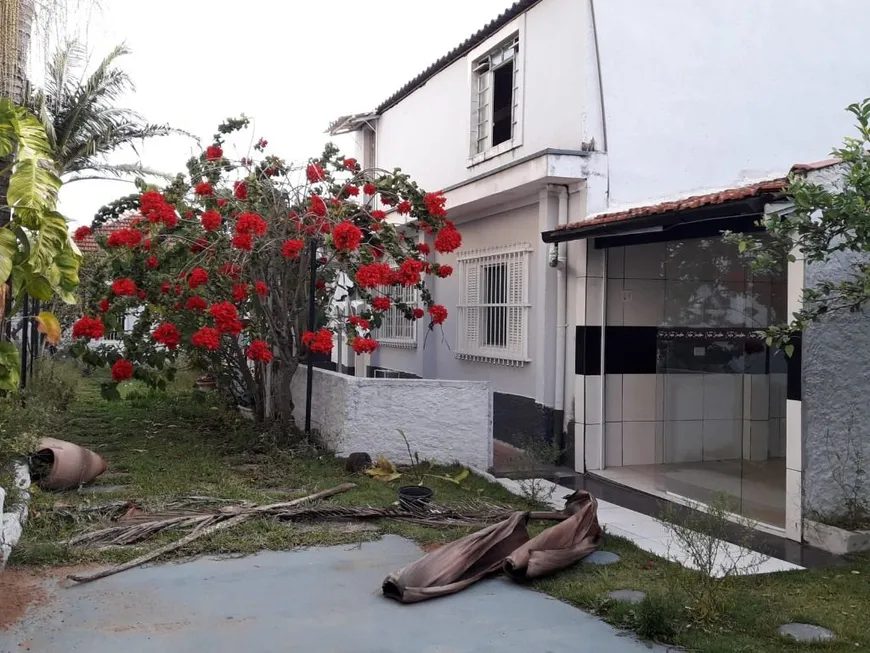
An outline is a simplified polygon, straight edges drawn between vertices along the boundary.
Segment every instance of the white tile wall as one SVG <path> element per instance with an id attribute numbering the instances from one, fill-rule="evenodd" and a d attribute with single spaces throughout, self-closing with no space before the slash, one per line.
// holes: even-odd
<path id="1" fill-rule="evenodd" d="M 787 385 L 787 374 L 771 374 L 769 377 L 770 397 L 769 401 L 771 418 L 782 418 L 786 417 Z"/>
<path id="2" fill-rule="evenodd" d="M 575 422 L 575 427 L 574 466 L 574 470 L 578 473 L 585 473 L 585 457 L 586 453 L 585 440 L 585 434 L 586 426 L 581 421 Z"/>
<path id="3" fill-rule="evenodd" d="M 600 446 L 602 429 L 601 424 L 587 424 L 585 428 L 585 461 L 586 469 L 591 470 L 596 470 L 600 469 Z"/>
<path id="4" fill-rule="evenodd" d="M 744 459 L 754 461 L 766 460 L 768 456 L 769 440 L 769 425 L 768 420 L 743 420 L 743 448 L 742 453 Z"/>
<path id="5" fill-rule="evenodd" d="M 605 256 L 605 250 L 596 248 L 590 243 L 587 250 L 587 276 L 592 277 L 600 277 L 604 276 Z"/>
<path id="6" fill-rule="evenodd" d="M 697 462 L 702 460 L 703 448 L 703 420 L 698 420 L 685 421 L 666 421 L 664 433 L 664 463 Z"/>
<path id="7" fill-rule="evenodd" d="M 574 398 L 574 420 L 578 427 L 586 423 L 585 398 L 585 385 L 586 377 L 582 375 L 575 375 L 573 388 Z"/>
<path id="8" fill-rule="evenodd" d="M 799 400 L 787 400 L 786 458 L 786 467 L 791 470 L 802 471 L 802 402 Z"/>
<path id="9" fill-rule="evenodd" d="M 585 324 L 588 326 L 602 326 L 602 317 L 601 313 L 603 285 L 603 278 L 590 276 L 586 280 L 586 290 L 587 294 L 586 301 L 586 307 Z"/>
<path id="10" fill-rule="evenodd" d="M 746 375 L 743 377 L 749 381 L 750 387 L 748 402 L 744 404 L 744 412 L 748 407 L 749 419 L 754 420 L 767 420 L 770 416 L 770 384 L 768 375 L 756 374 Z M 743 400 L 747 401 L 746 393 Z"/>
<path id="11" fill-rule="evenodd" d="M 658 326 L 663 323 L 665 312 L 665 280 L 658 280 L 626 279 L 623 283 L 623 318 L 625 326 Z"/>
<path id="12" fill-rule="evenodd" d="M 768 420 L 768 458 L 783 458 L 785 455 L 785 440 L 783 431 L 781 429 L 782 418 L 772 418 Z"/>
<path id="13" fill-rule="evenodd" d="M 716 420 L 704 419 L 703 424 L 703 460 L 708 461 L 741 459 L 742 454 L 742 433 L 743 421 L 739 419 L 726 419 Z"/>
<path id="14" fill-rule="evenodd" d="M 623 375 L 611 374 L 606 374 L 605 379 L 605 422 L 621 422 L 623 419 L 623 402 L 624 398 L 623 381 Z M 632 398 L 628 397 L 629 401 Z"/>
<path id="15" fill-rule="evenodd" d="M 703 411 L 703 385 L 696 374 L 664 374 L 665 388 L 664 416 L 666 421 L 692 420 L 702 420 L 704 416 Z"/>
<path id="16" fill-rule="evenodd" d="M 621 422 L 605 423 L 605 463 L 606 467 L 617 467 L 623 465 L 623 454 L 624 450 L 623 431 L 623 425 Z"/>
<path id="17" fill-rule="evenodd" d="M 786 503 L 785 507 L 786 519 L 785 528 L 787 537 L 798 541 L 802 540 L 802 472 L 791 469 L 786 469 Z"/>
<path id="18" fill-rule="evenodd" d="M 701 377 L 704 391 L 703 406 L 703 420 L 738 420 L 743 418 L 743 376 L 738 374 L 706 374 Z"/>
<path id="19" fill-rule="evenodd" d="M 585 424 L 600 424 L 602 420 L 601 411 L 601 376 L 585 376 Z"/>
<path id="20" fill-rule="evenodd" d="M 622 412 L 622 419 L 626 421 L 656 421 L 657 388 L 656 375 L 652 374 L 627 374 L 622 376 L 623 399 Z"/>
<path id="21" fill-rule="evenodd" d="M 607 284 L 607 320 L 606 324 L 609 326 L 623 326 L 624 322 L 624 312 L 626 303 L 623 299 L 623 279 L 608 279 Z"/>
<path id="22" fill-rule="evenodd" d="M 643 422 L 627 422 L 622 423 L 622 431 L 623 453 L 622 459 L 623 465 L 641 465 L 656 464 L 656 422 L 651 421 Z"/>
<path id="23" fill-rule="evenodd" d="M 654 243 L 632 246 L 625 248 L 624 279 L 663 279 L 665 275 L 665 261 L 667 253 L 667 243 Z"/>
<path id="24" fill-rule="evenodd" d="M 614 247 L 609 249 L 607 266 L 608 278 L 613 279 L 623 279 L 624 277 L 626 247 Z"/>

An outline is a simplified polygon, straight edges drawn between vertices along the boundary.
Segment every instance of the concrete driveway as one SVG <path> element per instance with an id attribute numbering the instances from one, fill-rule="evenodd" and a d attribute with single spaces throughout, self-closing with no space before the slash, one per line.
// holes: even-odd
<path id="1" fill-rule="evenodd" d="M 267 553 L 235 559 L 205 559 L 136 569 L 88 584 L 65 587 L 57 579 L 44 581 L 45 597 L 8 631 L 0 632 L 0 653 L 188 653 L 284 653 L 298 651 L 308 653 L 593 653 L 630 653 L 650 651 L 651 647 L 566 604 L 499 578 L 484 581 L 457 595 L 408 606 L 383 598 L 379 585 L 386 575 L 421 556 L 416 544 L 396 536 L 387 537 L 362 545 Z"/>

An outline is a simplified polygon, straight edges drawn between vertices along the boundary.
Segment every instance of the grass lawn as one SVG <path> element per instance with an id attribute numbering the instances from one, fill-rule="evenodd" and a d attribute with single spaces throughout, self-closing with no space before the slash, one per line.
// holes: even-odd
<path id="1" fill-rule="evenodd" d="M 81 379 L 77 395 L 56 435 L 94 449 L 108 461 L 110 471 L 96 482 L 98 486 L 126 486 L 114 493 L 35 493 L 24 538 L 12 555 L 12 565 L 29 566 L 125 561 L 181 535 L 164 534 L 140 546 L 100 551 L 67 547 L 62 542 L 74 533 L 102 526 L 65 517 L 53 508 L 58 504 L 93 504 L 115 499 L 132 499 L 152 511 L 176 496 L 203 495 L 264 504 L 287 500 L 350 481 L 359 487 L 328 500 L 337 505 L 385 507 L 394 502 L 399 481 L 387 485 L 364 476 L 349 477 L 340 462 L 328 455 L 292 454 L 276 449 L 272 436 L 211 401 L 196 403 L 187 392 L 175 389 L 163 394 L 148 394 L 134 384 L 125 389 L 122 401 L 106 402 L 100 398 L 98 378 Z M 638 632 L 643 637 L 710 653 L 822 650 L 835 652 L 870 649 L 870 557 L 857 558 L 852 565 L 826 569 L 742 577 L 717 582 L 706 603 L 712 616 L 700 618 L 697 573 L 644 552 L 626 540 L 609 537 L 604 548 L 619 554 L 622 562 L 606 567 L 580 565 L 533 584 L 534 588 L 589 611 L 618 626 Z M 448 542 L 470 531 L 462 528 L 437 529 L 382 520 L 366 530 L 345 525 L 291 524 L 259 519 L 202 539 L 179 551 L 177 555 L 252 553 L 259 550 L 360 542 L 386 532 L 404 535 L 424 544 Z M 475 476 L 458 486 L 445 480 L 427 479 L 441 504 L 461 503 L 479 497 L 525 509 L 532 507 L 521 499 Z M 801 645 L 780 639 L 776 628 L 791 620 L 823 625 L 837 633 L 838 642 L 825 645 Z M 649 598 L 635 606 L 609 601 L 607 593 L 620 589 L 643 590 Z M 532 523 L 529 532 L 537 533 L 548 524 Z"/>

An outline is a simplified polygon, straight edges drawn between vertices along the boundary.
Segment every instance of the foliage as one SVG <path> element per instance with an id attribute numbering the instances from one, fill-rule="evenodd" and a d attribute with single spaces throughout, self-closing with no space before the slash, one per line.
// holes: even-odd
<path id="1" fill-rule="evenodd" d="M 870 299 L 870 261 L 866 256 L 870 251 L 870 210 L 867 205 L 870 194 L 870 98 L 849 106 L 847 110 L 856 117 L 858 135 L 846 138 L 842 147 L 834 150 L 832 155 L 843 163 L 835 172 L 842 177 L 833 184 L 812 183 L 800 175 L 792 175 L 786 192 L 794 204 L 793 210 L 782 215 L 767 215 L 761 222 L 772 240 L 764 239 L 748 234 L 726 233 L 725 240 L 737 245 L 750 261 L 753 270 L 761 272 L 773 269 L 786 260 L 793 261 L 798 253 L 809 264 L 826 262 L 833 257 L 849 256 L 850 278 L 841 281 L 823 280 L 814 287 L 803 289 L 802 308 L 792 316 L 788 323 L 772 327 L 767 331 L 769 344 L 778 344 L 790 354 L 794 346 L 789 341 L 823 316 L 862 310 Z"/>
<path id="2" fill-rule="evenodd" d="M 433 248 L 417 241 L 421 231 L 439 254 L 455 250 L 462 238 L 447 218 L 442 194 L 424 192 L 401 171 L 362 170 L 355 160 L 342 157 L 330 144 L 320 158 L 296 169 L 273 155 L 264 155 L 267 142 L 261 138 L 254 147 L 259 159 L 230 160 L 222 152 L 226 137 L 248 126 L 244 117 L 220 125 L 213 144 L 187 164 L 188 172 L 159 192 L 151 188 L 139 196 L 139 212 L 129 225 L 101 240 L 107 276 L 95 280 L 85 319 L 72 334 L 79 339 L 70 351 L 89 364 L 113 367 L 113 381 L 104 388 L 106 397 L 117 397 L 117 383 L 131 376 L 160 389 L 170 382 L 182 353 L 198 367 L 214 374 L 220 387 L 241 399 L 252 397 L 255 414 L 267 418 L 267 403 L 275 406 L 275 416 L 289 423 L 293 418 L 289 384 L 302 356 L 332 352 L 336 333 L 343 332 L 357 353 L 370 352 L 379 345 L 371 336 L 392 306 L 409 320 L 423 318 L 428 308 L 431 330 L 445 321 L 448 312 L 434 301 L 425 284 L 426 274 L 448 276 L 453 270 L 428 258 Z M 103 330 L 117 330 L 125 314 L 139 315 L 133 332 L 124 336 L 124 351 L 93 352 L 86 344 Z M 332 317 L 334 301 L 349 296 L 363 300 L 368 307 L 344 321 Z M 418 289 L 419 304 L 406 304 L 391 296 L 400 285 Z M 386 220 L 388 208 L 410 221 L 400 229 Z M 313 293 L 317 319 L 313 332 L 308 327 L 309 299 Z"/>
<path id="3" fill-rule="evenodd" d="M 147 174 L 160 174 L 136 164 L 109 164 L 103 157 L 117 149 L 152 137 L 169 135 L 176 131 L 167 126 L 150 124 L 140 115 L 134 111 L 116 106 L 117 101 L 125 93 L 135 88 L 126 72 L 117 67 L 117 60 L 131 52 L 124 46 L 117 46 L 101 61 L 89 76 L 84 77 L 85 53 L 81 44 L 71 41 L 59 47 L 47 65 L 45 87 L 36 91 L 30 101 L 30 108 L 40 119 L 60 175 L 70 177 L 67 182 L 104 176 L 117 177 Z"/>
<path id="4" fill-rule="evenodd" d="M 61 185 L 47 137 L 39 121 L 24 108 L 16 105 L 7 99 L 0 99 L 0 158 L 11 157 L 12 165 L 1 173 L 9 176 L 7 197 L 0 200 L 0 215 L 8 215 L 8 221 L 0 225 L 0 327 L 3 323 L 6 294 L 10 292 L 7 282 L 11 278 L 12 316 L 25 294 L 45 302 L 55 296 L 67 303 L 75 303 L 77 299 L 74 292 L 78 284 L 78 271 L 81 255 L 70 238 L 64 217 L 56 211 L 57 195 Z M 18 362 L 14 346 L 8 343 L 0 343 L 0 390 L 15 390 L 18 382 Z M 50 316 L 41 316 L 40 325 L 43 330 L 51 320 Z"/>

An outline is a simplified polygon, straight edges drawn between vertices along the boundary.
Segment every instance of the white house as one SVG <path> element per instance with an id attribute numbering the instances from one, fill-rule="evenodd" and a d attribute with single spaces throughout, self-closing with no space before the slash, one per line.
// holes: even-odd
<path id="1" fill-rule="evenodd" d="M 452 314 L 442 333 L 396 321 L 377 333 L 381 346 L 368 360 L 347 358 L 358 373 L 491 381 L 494 389 L 494 437 L 511 443 L 530 435 L 562 438 L 576 471 L 592 473 L 663 496 L 706 501 L 721 490 L 739 499 L 742 513 L 793 539 L 801 539 L 801 407 L 800 358 L 787 362 L 752 333 L 786 316 L 804 281 L 793 265 L 779 277 L 754 278 L 719 237 L 722 229 L 749 230 L 764 211 L 780 209 L 786 175 L 796 162 L 822 159 L 852 128 L 845 106 L 870 94 L 870 68 L 863 25 L 870 16 L 870 5 L 859 0 L 730 0 L 521 0 L 437 61 L 371 111 L 339 118 L 329 127 L 332 135 L 349 134 L 352 152 L 366 167 L 401 168 L 428 190 L 442 189 L 464 242 L 461 250 L 437 259 L 456 268 L 453 277 L 431 281 L 433 294 Z"/>

